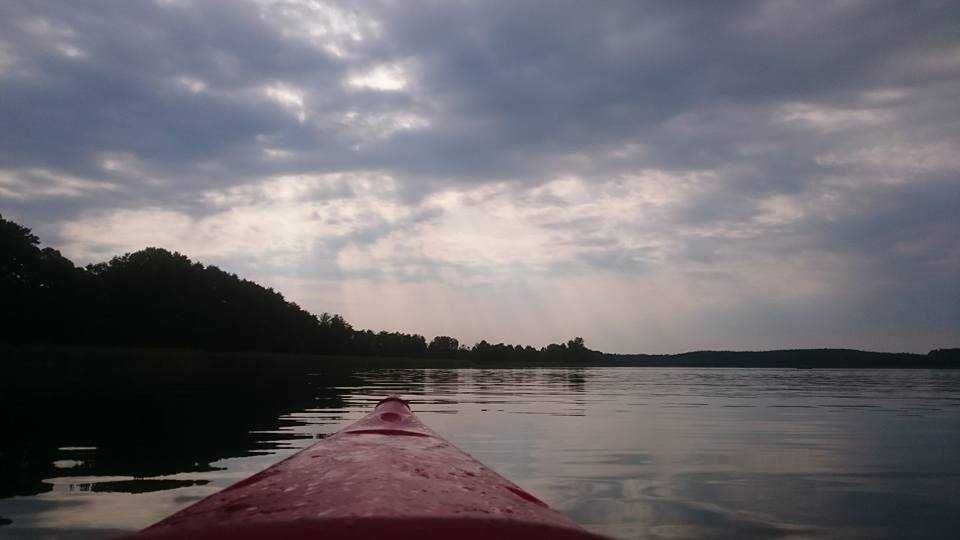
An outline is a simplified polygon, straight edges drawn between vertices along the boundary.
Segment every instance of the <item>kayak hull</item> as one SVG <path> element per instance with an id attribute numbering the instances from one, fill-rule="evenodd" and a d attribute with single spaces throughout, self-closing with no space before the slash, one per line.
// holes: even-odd
<path id="1" fill-rule="evenodd" d="M 297 454 L 261 472 L 199 502 L 138 533 L 143 538 L 451 538 L 598 538 L 451 444 L 424 425 L 400 398 L 390 397 L 381 402 L 369 415 Z"/>

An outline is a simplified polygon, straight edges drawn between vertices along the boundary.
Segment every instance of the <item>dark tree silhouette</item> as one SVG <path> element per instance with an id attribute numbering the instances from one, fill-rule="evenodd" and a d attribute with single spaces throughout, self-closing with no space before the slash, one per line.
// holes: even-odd
<path id="1" fill-rule="evenodd" d="M 618 355 L 589 350 L 581 337 L 540 348 L 482 341 L 468 348 L 450 336 L 437 336 L 428 343 L 423 335 L 355 329 L 340 315 L 325 313 L 317 316 L 286 300 L 282 294 L 217 268 L 198 263 L 181 254 L 153 247 L 115 257 L 110 261 L 79 268 L 53 248 L 41 248 L 39 240 L 28 228 L 0 217 L 0 343 L 88 345 L 114 347 L 173 347 L 228 352 L 250 351 L 306 354 L 430 358 L 455 358 L 483 364 L 551 364 L 578 365 L 591 364 L 653 366 L 830 367 L 960 367 L 960 349 L 937 349 L 925 355 L 902 353 L 880 353 L 838 349 L 736 352 L 726 351 L 702 351 L 671 355 Z"/>
<path id="2" fill-rule="evenodd" d="M 581 338 L 545 349 L 481 342 L 468 350 L 453 337 L 437 336 L 428 344 L 423 335 L 381 331 L 355 330 L 341 315 L 322 313 L 319 317 L 286 300 L 282 294 L 211 266 L 192 261 L 183 254 L 153 247 L 115 257 L 109 261 L 79 268 L 53 248 L 39 248 L 39 239 L 27 228 L 0 217 L 0 342 L 97 345 L 102 346 L 195 348 L 214 351 L 244 351 L 447 358 L 472 358 L 486 362 L 583 361 L 591 357 Z"/>
<path id="3" fill-rule="evenodd" d="M 13 222 L 5 220 L 0 215 L 0 296 L 3 306 L 0 312 L 0 335 L 7 341 L 14 343 L 70 343 L 73 339 L 70 323 L 80 323 L 81 318 L 79 296 L 84 288 L 85 275 L 57 251 L 51 248 L 39 249 L 39 239 L 27 228 Z"/>
<path id="4" fill-rule="evenodd" d="M 428 347 L 427 350 L 431 355 L 443 357 L 453 357 L 459 352 L 459 341 L 453 337 L 445 336 L 436 336 L 431 342 Z"/>

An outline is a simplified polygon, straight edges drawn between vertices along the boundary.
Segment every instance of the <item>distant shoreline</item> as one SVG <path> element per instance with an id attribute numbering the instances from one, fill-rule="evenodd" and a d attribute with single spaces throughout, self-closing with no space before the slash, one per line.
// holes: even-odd
<path id="1" fill-rule="evenodd" d="M 623 354 L 603 354 L 605 361 L 612 365 L 646 366 L 653 367 L 724 367 L 757 368 L 842 369 L 960 369 L 960 349 L 950 349 L 937 349 L 925 354 L 915 353 L 897 353 L 864 351 L 852 349 L 810 349 L 755 351 L 698 351 L 667 355 Z"/>
<path id="2" fill-rule="evenodd" d="M 65 375 L 81 375 L 100 368 L 155 372 L 175 371 L 198 372 L 229 370 L 280 370 L 305 371 L 345 368 L 511 368 L 646 367 L 757 368 L 834 369 L 960 369 L 960 349 L 939 349 L 926 354 L 874 352 L 845 349 L 818 349 L 755 351 L 700 351 L 664 355 L 599 353 L 589 360 L 577 362 L 565 361 L 520 362 L 492 359 L 481 361 L 465 358 L 291 354 L 247 351 L 225 352 L 177 348 L 139 348 L 50 345 L 18 345 L 0 344 L 0 363 L 7 369 L 32 371 L 54 369 Z"/>
<path id="3" fill-rule="evenodd" d="M 0 217 L 0 242 L 10 254 L 0 259 L 0 295 L 8 301 L 0 303 L 0 362 L 16 357 L 25 368 L 80 362 L 87 368 L 105 362 L 118 369 L 133 361 L 143 369 L 217 370 L 232 369 L 314 369 L 320 367 L 502 367 L 515 368 L 603 366 L 749 368 L 960 368 L 960 349 L 937 349 L 926 354 L 873 352 L 847 349 L 815 349 L 760 351 L 698 351 L 665 355 L 605 353 L 590 349 L 582 337 L 538 346 L 480 341 L 468 347 L 453 336 L 437 335 L 428 341 L 424 334 L 356 329 L 339 314 L 312 314 L 274 290 L 161 248 L 150 247 L 81 268 L 52 248 L 40 248 L 39 239 L 26 227 Z"/>

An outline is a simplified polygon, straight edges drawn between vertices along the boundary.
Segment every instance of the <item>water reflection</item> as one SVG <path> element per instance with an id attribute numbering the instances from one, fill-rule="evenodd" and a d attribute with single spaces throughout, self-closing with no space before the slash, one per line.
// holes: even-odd
<path id="1" fill-rule="evenodd" d="M 941 537 L 960 527 L 960 372 L 593 368 L 589 369 L 335 369 L 155 377 L 100 373 L 59 383 L 47 378 L 23 378 L 0 393 L 4 437 L 0 452 L 0 518 L 8 520 L 0 535 L 33 536 L 45 532 L 95 536 L 137 529 L 273 463 L 360 416 L 387 393 L 404 394 L 424 421 L 456 444 L 591 529 L 620 537 L 756 537 L 783 536 Z"/>
<path id="2" fill-rule="evenodd" d="M 189 472 L 199 473 L 217 470 L 213 463 L 225 458 L 267 453 L 289 445 L 289 440 L 310 436 L 289 428 L 300 423 L 286 414 L 310 407 L 334 408 L 343 406 L 336 393 L 324 393 L 321 386 L 300 380 L 238 377 L 230 380 L 198 381 L 115 381 L 115 385 L 99 382 L 94 388 L 83 384 L 54 388 L 20 386 L 2 393 L 3 432 L 13 435 L 2 442 L 2 479 L 0 496 L 35 495 L 52 490 L 54 485 L 44 479 L 67 473 L 72 476 L 99 477 L 122 475 L 143 478 Z"/>

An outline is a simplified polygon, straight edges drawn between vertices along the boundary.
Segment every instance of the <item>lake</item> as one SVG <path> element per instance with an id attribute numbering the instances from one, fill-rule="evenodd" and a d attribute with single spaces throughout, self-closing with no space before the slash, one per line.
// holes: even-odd
<path id="1" fill-rule="evenodd" d="M 950 538 L 960 532 L 960 370 L 845 370 L 640 368 L 568 369 L 330 369 L 284 376 L 176 377 L 37 385 L 16 384 L 0 393 L 3 440 L 0 447 L 0 537 L 103 537 L 140 529 L 295 452 L 367 413 L 379 398 L 394 393 L 404 396 L 421 419 L 456 445 L 591 530 L 620 538 L 739 537 Z"/>

